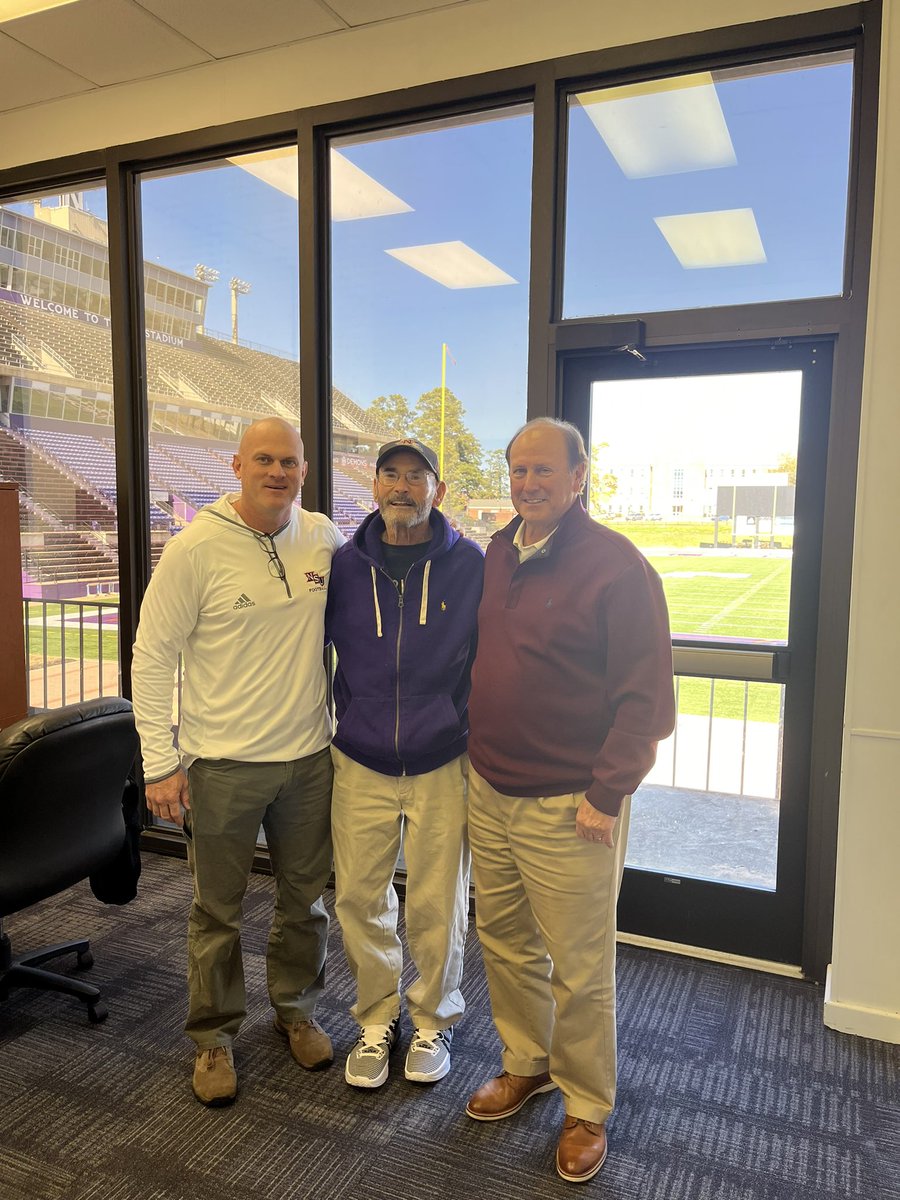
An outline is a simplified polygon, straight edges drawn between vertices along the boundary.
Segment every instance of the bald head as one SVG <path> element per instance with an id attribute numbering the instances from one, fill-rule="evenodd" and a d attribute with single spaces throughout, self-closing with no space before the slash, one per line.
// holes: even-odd
<path id="1" fill-rule="evenodd" d="M 242 436 L 236 456 L 243 457 L 253 452 L 253 447 L 259 442 L 271 437 L 281 437 L 294 440 L 298 457 L 303 461 L 304 453 L 303 444 L 298 429 L 288 421 L 277 416 L 256 421 L 247 426 Z"/>
<path id="2" fill-rule="evenodd" d="M 276 416 L 255 422 L 246 429 L 232 463 L 234 471 L 241 485 L 241 494 L 234 507 L 247 525 L 262 532 L 274 532 L 289 521 L 292 508 L 306 475 L 307 464 L 304 460 L 304 448 L 298 429 L 289 422 Z"/>

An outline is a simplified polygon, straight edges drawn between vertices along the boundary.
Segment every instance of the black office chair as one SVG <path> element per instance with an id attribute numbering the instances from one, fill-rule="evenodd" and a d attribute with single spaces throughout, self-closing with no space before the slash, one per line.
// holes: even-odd
<path id="1" fill-rule="evenodd" d="M 9 938 L 2 930 L 2 918 L 52 896 L 88 877 L 109 889 L 110 873 L 119 871 L 123 858 L 131 860 L 131 891 L 111 902 L 119 903 L 133 896 L 136 883 L 134 852 L 129 850 L 123 802 L 130 789 L 136 797 L 136 785 L 129 777 L 139 745 L 129 701 L 112 696 L 68 706 L 26 718 L 0 732 L 0 1000 L 5 1000 L 12 987 L 28 987 L 64 992 L 85 1002 L 91 1022 L 100 1022 L 108 1015 L 98 987 L 40 968 L 45 961 L 74 951 L 80 968 L 93 965 L 88 940 L 70 941 L 13 958 Z"/>

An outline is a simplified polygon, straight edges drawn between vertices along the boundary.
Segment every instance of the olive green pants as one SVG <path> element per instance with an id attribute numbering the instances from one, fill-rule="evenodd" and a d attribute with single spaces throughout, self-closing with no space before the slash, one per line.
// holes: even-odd
<path id="1" fill-rule="evenodd" d="M 332 773 L 330 752 L 328 748 L 307 757 L 287 763 L 251 763 L 228 760 L 196 760 L 188 770 L 191 804 L 184 828 L 193 880 L 193 897 L 188 930 L 189 1012 L 185 1030 L 200 1048 L 231 1044 L 247 1011 L 241 944 L 242 903 L 248 882 L 260 827 L 264 829 L 275 881 L 274 915 L 267 947 L 267 984 L 272 1006 L 285 1024 L 312 1016 L 324 982 L 328 918 L 320 896 L 331 872 L 330 808 Z"/>

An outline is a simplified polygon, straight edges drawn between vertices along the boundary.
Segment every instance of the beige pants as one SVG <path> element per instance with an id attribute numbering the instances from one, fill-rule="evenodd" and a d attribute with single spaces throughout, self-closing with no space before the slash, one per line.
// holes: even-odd
<path id="1" fill-rule="evenodd" d="M 191 805 L 184 827 L 194 888 L 188 935 L 189 1014 L 185 1030 L 201 1049 L 231 1043 L 245 1017 L 246 1001 L 240 934 L 243 899 L 252 865 L 260 826 L 264 827 L 275 883 L 275 906 L 266 959 L 269 998 L 278 1016 L 287 1024 L 311 1017 L 323 987 L 329 918 L 320 898 L 331 871 L 330 806 L 332 767 L 327 748 L 307 757 L 286 763 L 250 763 L 227 760 L 196 760 L 188 771 Z"/>
<path id="2" fill-rule="evenodd" d="M 549 1070 L 563 1095 L 567 1114 L 603 1124 L 614 1106 L 616 1070 L 615 976 L 616 901 L 624 863 L 630 800 L 626 800 L 614 832 L 615 850 L 576 837 L 575 815 L 584 793 L 536 798 L 507 797 L 497 792 L 472 769 L 470 773 L 469 814 L 477 926 L 482 948 L 495 1025 L 501 1040 L 503 1069 L 517 1075 L 534 1075 Z"/>
<path id="3" fill-rule="evenodd" d="M 342 928 L 345 952 L 357 986 L 357 1000 L 350 1012 L 361 1026 L 388 1023 L 399 1013 L 402 948 L 397 930 L 398 902 L 393 880 L 402 840 L 406 870 L 405 924 L 409 951 L 418 975 L 405 994 L 410 1018 L 417 1028 L 446 1028 L 459 1018 L 465 1007 L 460 989 L 468 914 L 469 852 L 466 826 L 467 756 L 459 757 L 439 769 L 417 776 L 393 777 L 369 770 L 332 746 L 334 769 L 332 816 L 337 916 Z"/>

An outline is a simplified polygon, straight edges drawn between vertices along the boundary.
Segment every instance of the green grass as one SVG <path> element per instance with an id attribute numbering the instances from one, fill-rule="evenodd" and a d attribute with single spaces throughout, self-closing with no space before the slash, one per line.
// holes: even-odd
<path id="1" fill-rule="evenodd" d="M 668 604 L 673 634 L 694 634 L 709 638 L 734 638 L 782 641 L 787 639 L 791 559 L 786 557 L 718 556 L 695 554 L 658 555 L 651 551 L 647 556 L 662 578 Z"/>
<path id="2" fill-rule="evenodd" d="M 788 557 L 721 556 L 696 553 L 655 554 L 651 551 L 648 557 L 661 576 L 668 604 L 673 635 L 693 634 L 709 638 L 782 641 L 787 639 L 791 561 Z M 745 694 L 748 721 L 778 722 L 782 692 L 781 685 L 717 680 L 712 694 L 710 680 L 681 677 L 679 681 L 679 713 L 708 717 L 711 703 L 713 717 L 744 720 Z"/>
<path id="3" fill-rule="evenodd" d="M 776 723 L 780 719 L 781 685 L 754 682 L 746 684 L 740 681 L 724 680 L 715 680 L 681 677 L 678 681 L 678 714 L 739 720 L 744 721 L 746 702 L 746 717 L 748 721 L 756 722 Z"/>
<path id="4" fill-rule="evenodd" d="M 645 553 L 650 553 L 655 548 L 662 547 L 699 549 L 702 543 L 714 543 L 714 524 L 711 520 L 698 522 L 667 522 L 604 520 L 600 517 L 601 522 L 628 536 Z M 731 522 L 720 522 L 718 533 L 720 546 L 730 544 L 731 534 Z M 779 533 L 774 536 L 782 549 L 792 549 L 793 539 L 791 534 L 783 535 Z M 768 540 L 768 534 L 764 534 L 762 540 Z"/>
<path id="5" fill-rule="evenodd" d="M 101 635 L 103 662 L 117 662 L 119 653 L 118 630 L 106 628 L 100 635 L 96 625 L 86 623 L 96 621 L 97 609 L 90 605 L 83 607 L 73 604 L 65 604 L 65 657 L 68 662 L 82 658 L 86 661 L 98 661 Z M 62 660 L 63 631 L 55 622 L 60 619 L 61 608 L 60 604 L 47 604 L 45 608 L 33 601 L 29 606 L 29 623 L 25 629 L 27 661 L 37 664 Z M 79 632 L 78 622 L 79 611 L 83 611 L 83 632 Z M 108 597 L 103 597 L 104 614 L 108 613 Z M 43 625 L 46 620 L 46 643 Z"/>

